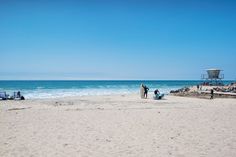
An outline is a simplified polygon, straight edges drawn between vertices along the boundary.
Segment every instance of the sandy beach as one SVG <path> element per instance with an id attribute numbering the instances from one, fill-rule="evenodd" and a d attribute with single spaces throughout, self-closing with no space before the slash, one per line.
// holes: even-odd
<path id="1" fill-rule="evenodd" d="M 153 100 L 149 97 L 148 99 L 140 99 L 138 94 L 131 95 L 90 96 L 88 96 L 54 99 L 45 99 L 18 101 L 0 101 L 0 157 L 13 157 L 22 156 L 26 157 L 65 156 L 97 157 L 112 156 L 154 157 L 158 156 L 163 157 L 167 156 L 184 157 L 232 157 L 236 155 L 236 99 L 206 99 L 188 98 L 172 96 L 166 96 L 164 100 Z"/>

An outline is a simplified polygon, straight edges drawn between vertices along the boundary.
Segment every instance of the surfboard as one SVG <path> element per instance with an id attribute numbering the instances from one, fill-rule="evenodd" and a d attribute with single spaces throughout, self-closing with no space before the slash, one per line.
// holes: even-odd
<path id="1" fill-rule="evenodd" d="M 144 89 L 141 83 L 140 88 L 140 95 L 142 99 L 146 98 L 144 96 Z"/>

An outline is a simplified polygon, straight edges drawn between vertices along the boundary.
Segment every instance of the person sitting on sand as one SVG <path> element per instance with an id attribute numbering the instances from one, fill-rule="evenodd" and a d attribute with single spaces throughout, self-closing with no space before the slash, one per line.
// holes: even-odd
<path id="1" fill-rule="evenodd" d="M 25 100 L 24 96 L 22 96 L 20 91 L 16 92 L 15 98 L 14 96 L 13 99 L 16 99 Z"/>
<path id="2" fill-rule="evenodd" d="M 164 96 L 164 94 L 161 94 L 157 88 L 154 92 L 154 98 L 155 100 L 160 99 L 162 99 Z"/>
<path id="3" fill-rule="evenodd" d="M 160 94 L 159 90 L 157 88 L 154 92 L 155 95 Z"/>

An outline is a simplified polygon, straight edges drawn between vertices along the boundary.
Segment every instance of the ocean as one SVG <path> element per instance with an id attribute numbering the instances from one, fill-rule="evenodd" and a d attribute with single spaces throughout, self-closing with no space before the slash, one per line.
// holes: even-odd
<path id="1" fill-rule="evenodd" d="M 89 81 L 85 80 L 81 80 L 69 81 L 70 80 L 62 81 L 63 80 L 57 81 L 51 81 L 53 80 L 47 81 L 34 81 L 28 80 L 30 81 L 0 81 L 0 91 L 5 91 L 11 95 L 15 91 L 21 91 L 22 95 L 27 99 L 53 98 L 62 97 L 74 96 L 97 95 L 105 95 L 120 94 L 124 94 L 139 93 L 139 88 L 141 83 L 143 83 L 149 87 L 151 93 L 156 89 L 159 89 L 160 92 L 167 94 L 172 90 L 175 90 L 183 87 L 195 85 L 200 83 L 203 81 L 175 80 L 163 80 L 159 81 L 149 80 L 116 80 L 118 81 L 110 80 L 102 80 L 96 81 L 91 80 Z M 234 81 L 224 81 L 225 85 Z"/>

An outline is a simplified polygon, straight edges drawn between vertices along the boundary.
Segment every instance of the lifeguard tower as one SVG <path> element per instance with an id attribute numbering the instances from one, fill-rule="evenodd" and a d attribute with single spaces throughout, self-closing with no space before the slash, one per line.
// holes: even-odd
<path id="1" fill-rule="evenodd" d="M 203 81 L 203 85 L 223 85 L 223 83 L 222 79 L 224 79 L 224 74 L 220 74 L 222 73 L 220 72 L 224 70 L 216 69 L 206 69 L 207 74 L 203 74 L 202 73 L 201 78 L 204 82 Z"/>

